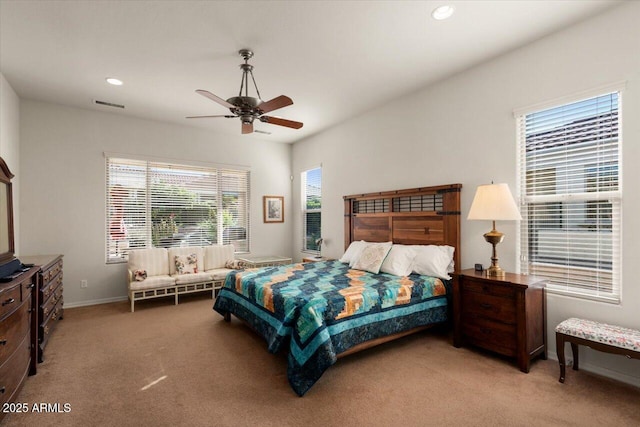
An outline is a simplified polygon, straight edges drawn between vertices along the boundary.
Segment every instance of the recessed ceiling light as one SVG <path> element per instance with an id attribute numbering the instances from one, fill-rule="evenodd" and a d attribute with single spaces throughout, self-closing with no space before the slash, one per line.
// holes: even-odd
<path id="1" fill-rule="evenodd" d="M 445 5 L 438 7 L 432 11 L 432 17 L 437 20 L 444 20 L 452 16 L 454 12 L 454 7 L 449 5 Z"/>
<path id="2" fill-rule="evenodd" d="M 123 81 L 120 80 L 116 78 L 106 78 L 106 80 L 109 84 L 119 86 L 123 85 Z"/>

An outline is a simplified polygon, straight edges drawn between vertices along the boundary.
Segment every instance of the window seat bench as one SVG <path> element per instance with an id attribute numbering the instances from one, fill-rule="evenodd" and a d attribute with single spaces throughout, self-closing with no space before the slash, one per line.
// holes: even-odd
<path id="1" fill-rule="evenodd" d="M 596 350 L 604 352 L 623 355 L 629 358 L 640 359 L 640 330 L 631 329 L 578 318 L 571 318 L 562 322 L 555 327 L 556 337 L 556 348 L 560 370 L 559 382 L 564 383 L 565 379 L 565 343 L 570 342 L 573 355 L 573 370 L 579 370 L 578 345 L 584 345 Z"/>
<path id="2" fill-rule="evenodd" d="M 174 297 L 174 301 L 177 306 L 179 295 L 200 292 L 210 291 L 215 299 L 216 291 L 223 287 L 227 274 L 233 270 L 226 267 L 230 262 L 234 262 L 234 245 L 211 245 L 202 247 L 152 248 L 131 250 L 129 254 L 127 275 L 128 293 L 131 305 L 131 312 L 134 312 L 134 305 L 136 301 L 162 297 Z"/>

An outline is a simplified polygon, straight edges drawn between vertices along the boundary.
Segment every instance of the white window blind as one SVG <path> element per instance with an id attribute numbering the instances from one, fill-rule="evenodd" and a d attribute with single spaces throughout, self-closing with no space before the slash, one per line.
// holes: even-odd
<path id="1" fill-rule="evenodd" d="M 212 244 L 234 244 L 236 252 L 249 252 L 249 172 L 244 170 L 234 170 L 107 157 L 106 162 L 107 192 L 106 211 L 106 262 L 124 262 L 129 249 L 156 247 L 201 246 Z"/>
<path id="2" fill-rule="evenodd" d="M 320 254 L 321 246 L 321 211 L 322 198 L 321 193 L 321 179 L 322 175 L 321 168 L 315 168 L 302 173 L 302 202 L 303 224 L 303 251 Z"/>
<path id="3" fill-rule="evenodd" d="M 549 279 L 548 289 L 554 292 L 612 302 L 620 302 L 621 242 L 621 203 L 622 193 L 620 167 L 621 161 L 619 122 L 620 96 L 618 92 L 614 92 L 540 111 L 522 114 L 517 117 L 518 126 L 521 211 L 523 219 L 520 232 L 521 271 Z"/>

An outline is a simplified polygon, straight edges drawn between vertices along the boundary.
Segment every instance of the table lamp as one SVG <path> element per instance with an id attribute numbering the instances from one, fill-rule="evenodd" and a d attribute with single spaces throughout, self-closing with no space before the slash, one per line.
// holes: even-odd
<path id="1" fill-rule="evenodd" d="M 519 211 L 507 184 L 504 183 L 498 184 L 491 184 L 478 186 L 471 208 L 468 215 L 467 219 L 472 220 L 489 220 L 493 222 L 493 230 L 484 234 L 485 240 L 493 246 L 493 250 L 491 260 L 491 265 L 487 270 L 487 276 L 492 277 L 505 277 L 505 272 L 498 264 L 498 259 L 496 249 L 496 245 L 504 240 L 504 234 L 496 230 L 495 223 L 498 220 L 520 220 L 521 218 Z"/>

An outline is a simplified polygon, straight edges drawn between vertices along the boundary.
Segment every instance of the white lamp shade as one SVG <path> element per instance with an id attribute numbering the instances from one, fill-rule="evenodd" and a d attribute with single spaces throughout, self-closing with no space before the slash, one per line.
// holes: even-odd
<path id="1" fill-rule="evenodd" d="M 502 183 L 500 184 L 491 184 L 478 186 L 471 208 L 468 215 L 467 219 L 472 220 L 520 220 L 521 218 L 518 208 L 507 184 Z"/>

